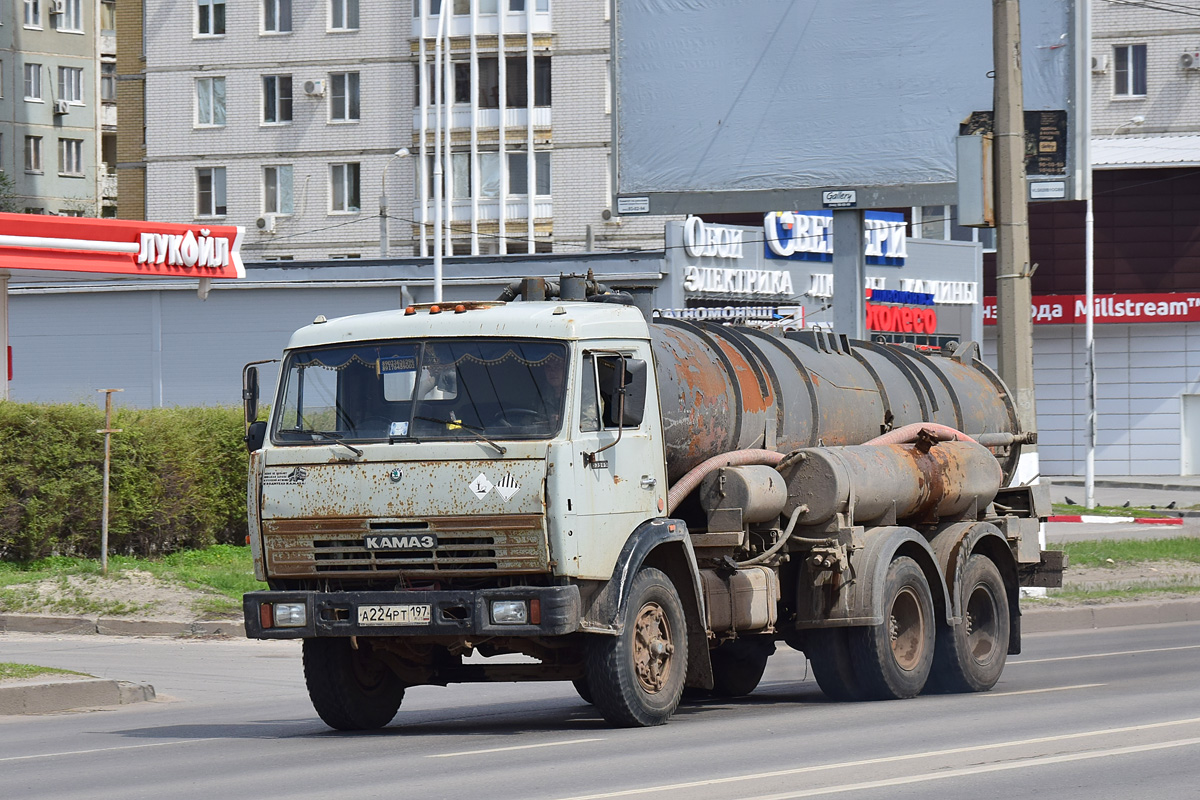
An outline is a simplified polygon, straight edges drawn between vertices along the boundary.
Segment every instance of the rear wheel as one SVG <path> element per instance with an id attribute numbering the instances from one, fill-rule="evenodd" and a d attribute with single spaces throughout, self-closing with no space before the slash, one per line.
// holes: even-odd
<path id="1" fill-rule="evenodd" d="M 398 676 L 366 646 L 356 650 L 352 648 L 350 640 L 341 638 L 311 638 L 303 640 L 303 667 L 310 698 L 317 713 L 326 724 L 338 730 L 365 730 L 383 727 L 393 719 L 403 700 L 405 688 Z"/>
<path id="2" fill-rule="evenodd" d="M 774 641 L 761 642 L 750 639 L 727 642 L 711 652 L 711 659 L 714 681 L 713 694 L 720 697 L 734 698 L 751 694 L 757 687 L 764 673 L 768 658 L 774 651 Z"/>
<path id="3" fill-rule="evenodd" d="M 686 624 L 681 602 L 671 580 L 660 570 L 645 567 L 633 580 L 626 606 L 621 634 L 615 637 L 597 636 L 589 649 L 587 665 L 587 684 L 595 706 L 609 723 L 624 727 L 647 727 L 665 723 L 679 706 L 687 668 Z"/>
<path id="4" fill-rule="evenodd" d="M 959 585 L 962 623 L 952 627 L 944 626 L 939 630 L 930 689 L 943 692 L 977 692 L 990 690 L 998 680 L 1006 662 L 1011 621 L 1004 582 L 995 564 L 985 556 L 976 554 L 969 557 L 963 568 Z"/>
<path id="5" fill-rule="evenodd" d="M 855 672 L 850 652 L 848 628 L 809 629 L 805 634 L 805 651 L 818 684 L 829 699 L 840 702 L 858 701 L 865 698 Z"/>
<path id="6" fill-rule="evenodd" d="M 885 700 L 913 697 L 922 691 L 930 673 L 935 647 L 935 623 L 932 596 L 925 574 L 914 560 L 904 555 L 893 560 L 886 573 L 879 611 L 884 621 L 878 625 L 851 629 L 850 642 L 854 668 L 867 698 Z"/>
<path id="7" fill-rule="evenodd" d="M 579 697 L 586 703 L 590 705 L 594 703 L 590 688 L 588 686 L 586 678 L 581 678 L 571 681 Z"/>

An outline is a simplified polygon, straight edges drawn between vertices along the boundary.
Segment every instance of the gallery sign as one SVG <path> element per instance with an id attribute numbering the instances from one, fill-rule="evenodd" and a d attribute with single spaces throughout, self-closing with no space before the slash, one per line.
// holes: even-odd
<path id="1" fill-rule="evenodd" d="M 238 226 L 177 224 L 140 221 L 0 213 L 0 268 L 41 270 L 179 278 L 244 278 L 245 272 L 239 251 L 244 229 Z"/>
<path id="2" fill-rule="evenodd" d="M 1094 297 L 1093 319 L 1096 324 L 1200 321 L 1200 293 L 1146 293 L 1142 294 L 1107 294 Z M 1034 296 L 1031 308 L 1031 317 L 1036 324 L 1082 324 L 1086 321 L 1087 311 L 1086 295 Z M 996 297 L 987 297 L 984 301 L 984 325 L 996 325 Z"/>

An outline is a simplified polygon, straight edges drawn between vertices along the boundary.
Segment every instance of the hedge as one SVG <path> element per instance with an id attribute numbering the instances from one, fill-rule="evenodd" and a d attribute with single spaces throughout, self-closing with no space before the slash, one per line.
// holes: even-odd
<path id="1" fill-rule="evenodd" d="M 247 533 L 245 492 L 247 465 L 240 408 L 179 407 L 153 410 L 115 409 L 112 426 L 123 431 L 113 435 L 110 478 L 109 553 L 150 556 L 220 543 L 243 544 Z M 99 556 L 100 547 L 104 437 L 96 432 L 104 427 L 104 412 L 94 406 L 0 402 L 0 560 L 25 561 L 53 555 Z"/>

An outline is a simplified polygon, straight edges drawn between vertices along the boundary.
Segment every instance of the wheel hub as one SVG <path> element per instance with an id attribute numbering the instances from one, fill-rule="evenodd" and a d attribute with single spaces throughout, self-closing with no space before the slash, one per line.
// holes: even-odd
<path id="1" fill-rule="evenodd" d="M 641 687 L 647 692 L 652 694 L 661 691 L 669 680 L 674 649 L 669 621 L 661 606 L 656 603 L 647 603 L 640 611 L 635 622 L 633 649 L 635 671 Z"/>
<path id="2" fill-rule="evenodd" d="M 909 588 L 905 587 L 894 600 L 888 622 L 888 628 L 893 656 L 898 666 L 906 670 L 914 670 L 921 662 L 924 654 L 925 642 L 923 633 L 926 622 L 923 617 L 920 603 L 915 593 Z"/>

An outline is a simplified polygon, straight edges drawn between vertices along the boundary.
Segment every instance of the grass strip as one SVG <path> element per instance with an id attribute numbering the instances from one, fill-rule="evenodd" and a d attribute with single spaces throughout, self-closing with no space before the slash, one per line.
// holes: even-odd
<path id="1" fill-rule="evenodd" d="M 1129 517 L 1142 518 L 1161 518 L 1177 515 L 1166 509 L 1154 509 L 1134 507 L 1106 506 L 1099 506 L 1089 509 L 1084 506 L 1060 503 L 1053 503 L 1052 507 L 1054 515 L 1083 515 Z"/>
<path id="2" fill-rule="evenodd" d="M 0 681 L 12 679 L 24 679 L 47 675 L 87 675 L 87 674 L 69 670 L 26 664 L 7 662 L 0 662 Z"/>
<path id="3" fill-rule="evenodd" d="M 1176 537 L 1174 538 L 1142 540 L 1128 539 L 1117 540 L 1107 539 L 1070 542 L 1050 545 L 1050 549 L 1061 549 L 1067 553 L 1070 566 L 1109 567 L 1117 565 L 1148 561 L 1176 561 L 1200 563 L 1200 537 Z"/>

